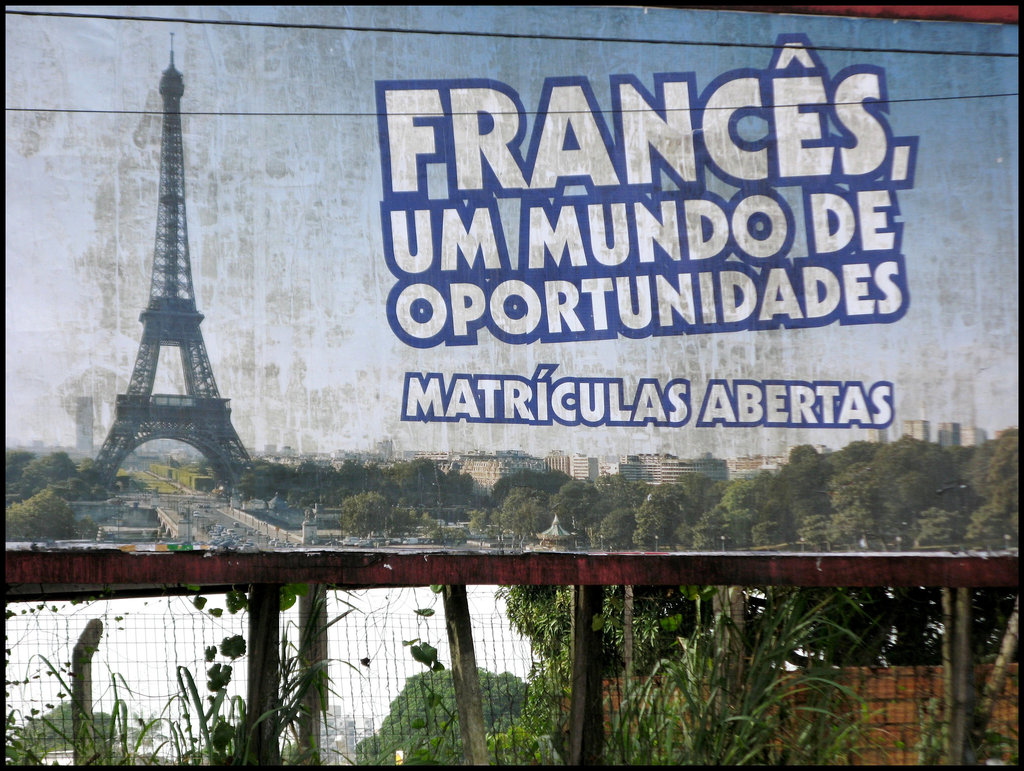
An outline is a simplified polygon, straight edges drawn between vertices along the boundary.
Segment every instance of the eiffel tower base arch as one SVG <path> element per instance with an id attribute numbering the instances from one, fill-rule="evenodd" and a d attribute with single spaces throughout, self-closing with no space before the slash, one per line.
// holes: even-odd
<path id="1" fill-rule="evenodd" d="M 231 423 L 227 399 L 184 396 L 140 396 L 118 395 L 115 421 L 93 466 L 101 484 L 109 488 L 114 485 L 118 469 L 130 453 L 143 444 L 156 439 L 172 439 L 188 444 L 200 452 L 210 463 L 217 480 L 227 488 L 233 488 L 249 461 L 249 457 Z"/>

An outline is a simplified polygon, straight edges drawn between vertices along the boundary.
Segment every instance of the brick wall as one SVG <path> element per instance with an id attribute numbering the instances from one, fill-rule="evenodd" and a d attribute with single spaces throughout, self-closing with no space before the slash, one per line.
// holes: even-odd
<path id="1" fill-rule="evenodd" d="M 864 699 L 868 724 L 863 743 L 848 760 L 852 765 L 917 765 L 940 762 L 944 724 L 944 688 L 942 680 L 943 667 L 919 666 L 921 667 L 848 668 L 839 679 Z M 1017 762 L 1019 678 L 1017 664 L 1010 664 L 1002 693 L 996 702 L 989 726 L 989 733 L 1002 737 L 1002 744 L 995 743 L 985 748 L 977 761 Z M 618 708 L 622 685 L 620 679 L 604 680 L 606 708 L 609 712 Z M 991 665 L 975 667 L 975 683 L 978 693 L 992 671 Z"/>
<path id="2" fill-rule="evenodd" d="M 865 764 L 919 765 L 922 761 L 922 752 L 929 744 L 940 748 L 943 724 L 944 694 L 941 667 L 922 667 L 859 668 L 847 670 L 844 681 L 866 700 L 869 728 L 865 745 L 859 758 L 851 758 L 851 762 Z M 1007 743 L 1003 747 L 988 746 L 979 761 L 987 759 L 1009 761 L 1016 758 L 1019 689 L 1018 664 L 1011 664 L 1003 691 L 994 708 L 988 731 L 1004 738 Z M 975 667 L 975 682 L 978 692 L 991 673 L 991 665 Z"/>

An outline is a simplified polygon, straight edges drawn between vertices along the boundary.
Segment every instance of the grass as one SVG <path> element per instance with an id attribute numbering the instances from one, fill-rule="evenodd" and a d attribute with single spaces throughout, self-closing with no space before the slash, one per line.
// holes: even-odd
<path id="1" fill-rule="evenodd" d="M 822 613 L 826 603 L 843 602 L 837 594 L 810 608 L 800 592 L 767 593 L 768 609 L 739 628 L 725 613 L 717 616 L 688 638 L 679 638 L 678 655 L 660 661 L 651 676 L 627 683 L 619 710 L 612 718 L 605 751 L 605 763 L 632 765 L 815 765 L 848 763 L 866 724 L 862 700 L 837 678 L 838 671 L 828 665 L 828 653 L 838 645 L 856 642 L 855 633 L 826 620 Z M 794 653 L 810 654 L 807 666 L 795 667 L 788 662 Z"/>

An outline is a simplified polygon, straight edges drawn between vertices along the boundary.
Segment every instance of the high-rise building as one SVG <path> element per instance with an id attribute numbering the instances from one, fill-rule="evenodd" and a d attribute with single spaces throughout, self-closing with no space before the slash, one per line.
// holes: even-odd
<path id="1" fill-rule="evenodd" d="M 598 477 L 599 471 L 599 459 L 595 457 L 591 457 L 579 454 L 575 454 L 569 458 L 569 476 L 578 480 L 594 480 Z"/>
<path id="2" fill-rule="evenodd" d="M 930 441 L 930 431 L 929 422 L 925 420 L 903 420 L 903 435 L 926 442 Z"/>
<path id="3" fill-rule="evenodd" d="M 946 422 L 948 423 L 940 423 L 938 427 L 938 442 L 942 447 L 957 446 L 961 446 L 961 427 L 959 423 Z"/>
<path id="4" fill-rule="evenodd" d="M 561 472 L 570 475 L 570 461 L 569 456 L 560 451 L 553 451 L 545 457 L 545 465 L 549 470 Z"/>
<path id="5" fill-rule="evenodd" d="M 88 396 L 76 398 L 76 451 L 91 453 L 93 449 L 94 438 L 93 431 L 93 398 Z"/>
<path id="6" fill-rule="evenodd" d="M 629 481 L 643 481 L 643 468 L 639 456 L 635 455 L 623 455 L 619 460 L 617 473 Z"/>
<path id="7" fill-rule="evenodd" d="M 987 435 L 984 429 L 974 426 L 963 426 L 961 429 L 961 446 L 976 446 L 984 443 L 987 439 Z"/>
<path id="8" fill-rule="evenodd" d="M 887 431 L 883 428 L 871 428 L 865 430 L 865 441 L 877 443 L 887 443 Z"/>
<path id="9" fill-rule="evenodd" d="M 631 481 L 642 481 L 652 484 L 670 484 L 676 482 L 685 474 L 700 473 L 717 480 L 726 481 L 729 475 L 726 461 L 714 457 L 708 452 L 696 459 L 681 459 L 671 455 L 647 454 L 621 456 L 619 466 L 619 473 Z"/>

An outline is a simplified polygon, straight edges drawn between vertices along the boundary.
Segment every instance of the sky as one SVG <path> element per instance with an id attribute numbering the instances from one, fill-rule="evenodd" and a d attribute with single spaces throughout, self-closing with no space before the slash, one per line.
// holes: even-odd
<path id="1" fill-rule="evenodd" d="M 112 424 L 114 397 L 126 390 L 141 336 L 140 312 L 148 301 L 156 221 L 162 103 L 157 87 L 171 55 L 186 84 L 182 103 L 189 247 L 201 327 L 221 395 L 231 400 L 232 423 L 250 451 L 287 445 L 301 452 L 361 451 L 389 438 L 398 450 L 515 450 L 603 455 L 664 452 L 682 457 L 778 454 L 799 443 L 838 447 L 867 436 L 863 420 L 827 427 L 817 405 L 795 424 L 792 384 L 884 384 L 878 412 L 853 402 L 855 415 L 891 413 L 890 438 L 911 418 L 960 424 L 995 432 L 1018 423 L 1017 26 L 611 7 L 83 7 L 9 6 L 5 15 L 6 141 L 6 442 L 74 446 L 76 398 L 93 397 L 96 450 Z M 815 264 L 897 265 L 895 284 L 873 274 L 872 314 L 805 323 L 600 333 L 581 311 L 577 333 L 566 315 L 561 333 L 508 336 L 487 326 L 503 311 L 473 303 L 503 280 L 539 287 L 643 273 L 635 253 L 616 268 L 559 264 L 526 270 L 528 230 L 518 230 L 524 210 L 640 200 L 712 199 L 728 212 L 747 194 L 778 200 L 792 238 L 767 258 L 722 254 L 690 268 L 795 276 L 810 262 L 807 195 L 884 190 L 889 206 L 859 211 L 858 237 L 880 242 L 878 255 L 830 255 Z M 660 75 L 691 85 L 690 98 L 706 103 L 718 85 L 761 77 L 764 104 L 779 36 L 823 48 L 788 74 L 820 75 L 832 87 L 854 71 L 885 89 L 889 104 L 844 114 L 864 131 L 884 126 L 885 156 L 874 179 L 869 140 L 862 143 L 863 177 L 782 175 L 783 160 L 763 179 L 738 182 L 698 158 L 699 180 L 627 188 L 623 165 L 600 165 L 596 146 L 619 148 L 611 115 L 618 82 L 627 81 L 654 100 Z M 442 390 L 481 381 L 532 380 L 543 369 L 577 388 L 613 381 L 629 394 L 643 382 L 688 384 L 688 419 L 620 425 L 610 416 L 572 426 L 551 421 L 475 422 L 467 402 L 445 405 L 451 419 L 403 420 L 409 376 L 435 374 Z M 457 271 L 396 272 L 391 213 L 476 206 L 500 216 L 511 262 Z M 490 156 L 516 159 L 530 190 L 499 189 L 491 180 L 474 190 L 452 181 L 458 165 L 443 144 L 452 90 L 472 87 L 511 96 L 520 106 L 518 133 Z M 736 146 L 775 159 L 786 124 L 793 157 L 814 160 L 816 111 L 741 111 L 729 130 Z M 699 423 L 714 381 L 736 398 L 744 384 L 783 383 L 790 410 L 778 425 Z M 413 285 L 408 319 L 432 293 L 447 297 L 456 273 L 476 334 L 462 340 L 411 338 L 401 319 L 400 289 Z M 557 95 L 589 94 L 596 119 L 577 119 L 551 144 L 539 109 Z M 437 95 L 443 115 L 406 121 L 380 95 L 390 90 L 403 99 L 415 90 Z M 164 347 L 156 392 L 181 393 L 180 366 Z M 711 144 L 711 109 L 693 114 L 697 150 Z M 542 176 L 578 162 L 591 172 L 545 188 Z M 394 162 L 412 162 L 409 193 L 401 190 Z M 827 110 L 832 141 L 841 133 L 834 111 Z M 711 416 L 742 407 L 725 400 Z M 657 256 L 662 271 L 680 268 Z"/>

